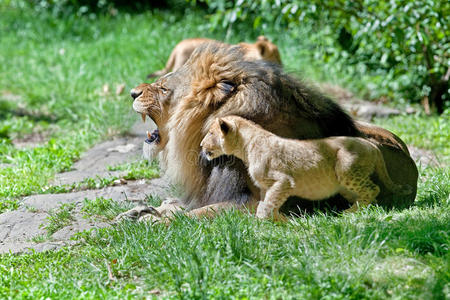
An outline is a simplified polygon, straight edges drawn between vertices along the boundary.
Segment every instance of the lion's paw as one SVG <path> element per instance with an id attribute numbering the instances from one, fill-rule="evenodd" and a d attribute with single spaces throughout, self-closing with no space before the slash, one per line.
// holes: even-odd
<path id="1" fill-rule="evenodd" d="M 141 205 L 122 213 L 117 216 L 114 220 L 114 222 L 119 222 L 126 219 L 133 220 L 140 220 L 142 217 L 147 216 L 152 216 L 156 218 L 160 218 L 161 216 L 159 212 L 154 208 L 150 206 Z"/>
<path id="2" fill-rule="evenodd" d="M 139 217 L 138 222 L 142 222 L 154 224 L 161 223 L 166 223 L 167 218 L 161 217 L 151 214 L 146 214 Z"/>

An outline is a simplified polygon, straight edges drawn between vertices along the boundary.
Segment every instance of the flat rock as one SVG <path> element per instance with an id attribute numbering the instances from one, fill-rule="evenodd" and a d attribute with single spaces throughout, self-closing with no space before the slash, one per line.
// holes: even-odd
<path id="1" fill-rule="evenodd" d="M 4 244 L 9 241 L 20 241 L 24 242 L 36 236 L 43 235 L 46 231 L 41 226 L 44 222 L 48 216 L 48 214 L 44 212 L 33 212 L 17 210 L 15 211 L 10 211 L 0 214 L 0 244 Z"/>
<path id="2" fill-rule="evenodd" d="M 408 149 L 412 158 L 418 165 L 427 166 L 441 166 L 442 164 L 439 160 L 439 159 L 433 151 L 423 149 L 412 146 L 408 146 Z"/>
<path id="3" fill-rule="evenodd" d="M 13 254 L 30 252 L 33 250 L 40 252 L 51 250 L 55 250 L 65 245 L 65 243 L 61 242 L 46 242 L 40 243 L 17 241 L 12 241 L 5 244 L 0 242 L 0 254 L 11 253 Z"/>
<path id="4" fill-rule="evenodd" d="M 93 217 L 87 218 L 79 212 L 85 199 L 93 200 L 98 197 L 110 198 L 115 201 L 142 202 L 150 195 L 161 197 L 163 199 L 168 196 L 168 180 L 160 178 L 149 180 L 128 181 L 125 185 L 107 187 L 102 189 L 81 191 L 71 193 L 59 194 L 47 194 L 35 195 L 24 198 L 21 206 L 18 210 L 6 212 L 0 215 L 0 254 L 10 252 L 14 253 L 25 252 L 30 250 L 41 251 L 56 249 L 74 243 L 69 239 L 76 233 L 86 230 L 110 226 L 100 218 Z M 69 225 L 62 228 L 53 234 L 49 239 L 40 243 L 33 242 L 31 238 L 39 236 L 48 236 L 45 227 L 48 221 L 49 212 L 57 208 L 63 204 L 68 204 L 73 203 L 75 207 L 72 212 L 72 220 Z"/>
<path id="5" fill-rule="evenodd" d="M 376 104 L 371 102 L 361 101 L 362 102 L 350 103 L 344 103 L 342 104 L 353 116 L 367 121 L 371 121 L 374 117 L 384 118 L 392 116 L 401 114 L 401 111 L 396 109 L 385 106 L 380 104 Z"/>
<path id="6" fill-rule="evenodd" d="M 161 197 L 163 198 L 167 196 L 167 188 L 168 186 L 167 181 L 157 178 L 156 179 L 148 180 L 129 181 L 124 185 L 106 187 L 102 189 L 89 190 L 60 194 L 46 194 L 34 195 L 24 198 L 22 204 L 26 207 L 32 208 L 34 210 L 47 212 L 58 207 L 62 204 L 77 203 L 82 203 L 86 199 L 93 200 L 100 197 L 111 199 L 115 201 L 142 201 L 148 196 L 152 195 Z"/>
<path id="7" fill-rule="evenodd" d="M 81 216 L 74 216 L 75 220 L 69 225 L 61 229 L 53 234 L 52 237 L 53 240 L 62 241 L 66 241 L 75 234 L 82 231 L 99 228 L 103 228 L 109 226 L 109 224 L 105 222 L 97 221 L 93 221 L 92 218 L 84 218 L 80 215 Z"/>
<path id="8" fill-rule="evenodd" d="M 142 158 L 142 144 L 146 136 L 146 130 L 150 131 L 156 128 L 155 124 L 151 121 L 144 124 L 138 121 L 124 137 L 117 137 L 111 140 L 100 143 L 84 153 L 78 161 L 74 163 L 71 171 L 57 174 L 52 184 L 55 185 L 69 185 L 80 182 L 87 178 L 103 178 L 120 177 L 127 174 L 123 171 L 109 171 L 108 167 L 136 161 Z"/>
<path id="9" fill-rule="evenodd" d="M 142 150 L 140 146 L 142 145 L 142 138 L 136 137 L 122 137 L 99 144 L 84 153 L 80 160 L 73 165 L 73 169 L 74 170 L 58 174 L 53 183 L 57 185 L 70 185 L 74 183 L 80 182 L 87 178 L 94 178 L 99 177 L 104 178 L 116 176 L 120 176 L 122 172 L 113 172 L 108 170 L 108 166 L 112 166 L 134 161 L 141 157 Z M 116 149 L 124 149 L 128 151 L 119 151 Z"/>

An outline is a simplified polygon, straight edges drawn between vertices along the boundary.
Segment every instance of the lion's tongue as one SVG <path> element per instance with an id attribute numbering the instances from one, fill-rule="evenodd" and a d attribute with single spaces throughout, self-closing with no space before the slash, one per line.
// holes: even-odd
<path id="1" fill-rule="evenodd" d="M 144 141 L 148 144 L 154 143 L 158 144 L 160 142 L 160 138 L 159 131 L 160 130 L 156 129 L 150 134 L 147 130 L 147 139 Z"/>

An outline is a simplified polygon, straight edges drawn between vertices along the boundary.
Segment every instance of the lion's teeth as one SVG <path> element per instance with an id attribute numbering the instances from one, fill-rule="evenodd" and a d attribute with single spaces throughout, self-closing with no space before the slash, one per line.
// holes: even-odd
<path id="1" fill-rule="evenodd" d="M 146 132 L 147 134 L 148 139 L 151 139 L 151 133 L 150 135 L 149 131 Z"/>
<path id="2" fill-rule="evenodd" d="M 145 123 L 146 119 L 146 114 L 142 113 L 141 116 L 144 123 Z"/>

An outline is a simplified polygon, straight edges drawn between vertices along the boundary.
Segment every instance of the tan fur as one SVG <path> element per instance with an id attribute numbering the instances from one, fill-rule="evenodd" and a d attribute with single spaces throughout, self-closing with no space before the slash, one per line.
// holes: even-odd
<path id="1" fill-rule="evenodd" d="M 165 158 L 163 150 L 167 143 L 168 135 L 166 125 L 169 117 L 168 104 L 165 100 L 169 96 L 164 90 L 159 83 L 153 84 L 148 84 L 144 83 L 131 90 L 131 92 L 136 95 L 140 95 L 133 101 L 133 107 L 135 111 L 141 114 L 144 121 L 145 122 L 147 116 L 153 120 L 159 131 L 160 140 L 158 143 L 154 142 L 150 145 L 145 142 L 144 143 L 143 153 L 145 158 L 151 161 L 159 157 L 161 167 L 164 167 Z"/>
<path id="2" fill-rule="evenodd" d="M 186 193 L 180 200 L 180 207 L 186 208 L 193 214 L 197 213 L 202 214 L 201 207 L 228 207 L 218 202 L 232 203 L 239 207 L 247 204 L 260 198 L 260 189 L 253 184 L 241 160 L 230 157 L 209 163 L 200 157 L 200 143 L 216 117 L 223 117 L 229 115 L 239 115 L 255 122 L 267 130 L 281 137 L 300 139 L 322 138 L 330 136 L 357 136 L 367 138 L 374 142 L 382 152 L 389 174 L 394 181 L 403 184 L 408 184 L 414 189 L 404 203 L 409 206 L 414 200 L 417 177 L 417 170 L 402 141 L 390 132 L 375 126 L 353 121 L 333 102 L 285 73 L 273 64 L 267 64 L 262 61 L 243 61 L 242 47 L 213 43 L 203 45 L 197 48 L 186 63 L 179 69 L 162 77 L 152 85 L 139 86 L 133 93 L 140 104 L 133 105 L 138 113 L 143 113 L 150 103 L 160 102 L 166 117 L 160 119 L 161 140 L 165 146 L 160 148 L 167 172 L 175 183 L 181 184 Z M 381 189 L 378 201 L 390 206 L 402 205 L 376 176 L 372 179 Z M 294 199 L 297 206 L 305 203 Z M 144 150 L 153 146 L 144 144 Z M 151 116 L 151 112 L 147 110 L 147 115 Z M 146 88 L 146 93 L 139 94 Z"/>
<path id="3" fill-rule="evenodd" d="M 354 205 L 346 211 L 354 211 L 373 202 L 381 189 L 371 181 L 370 176 L 375 171 L 386 186 L 395 193 L 410 193 L 409 189 L 393 183 L 387 172 L 381 152 L 376 146 L 367 140 L 356 137 L 332 137 L 323 139 L 303 140 L 285 139 L 265 130 L 249 120 L 236 116 L 229 116 L 216 119 L 201 143 L 202 148 L 210 160 L 223 155 L 233 155 L 244 161 L 252 179 L 261 190 L 264 196 L 258 207 L 256 216 L 260 218 L 279 217 L 279 209 L 289 196 L 297 196 L 310 200 L 322 200 L 339 193 Z"/>
<path id="4" fill-rule="evenodd" d="M 213 40 L 205 38 L 189 38 L 191 39 L 186 39 L 178 43 L 174 48 L 171 53 L 164 69 L 160 70 L 148 75 L 147 78 L 157 77 L 162 76 L 172 71 L 178 70 L 189 58 L 196 48 L 203 44 L 210 42 L 217 42 Z M 238 45 L 242 47 L 246 59 L 251 60 L 264 60 L 275 63 L 282 65 L 281 59 L 278 47 L 264 36 L 258 36 L 256 43 L 239 43 Z"/>

